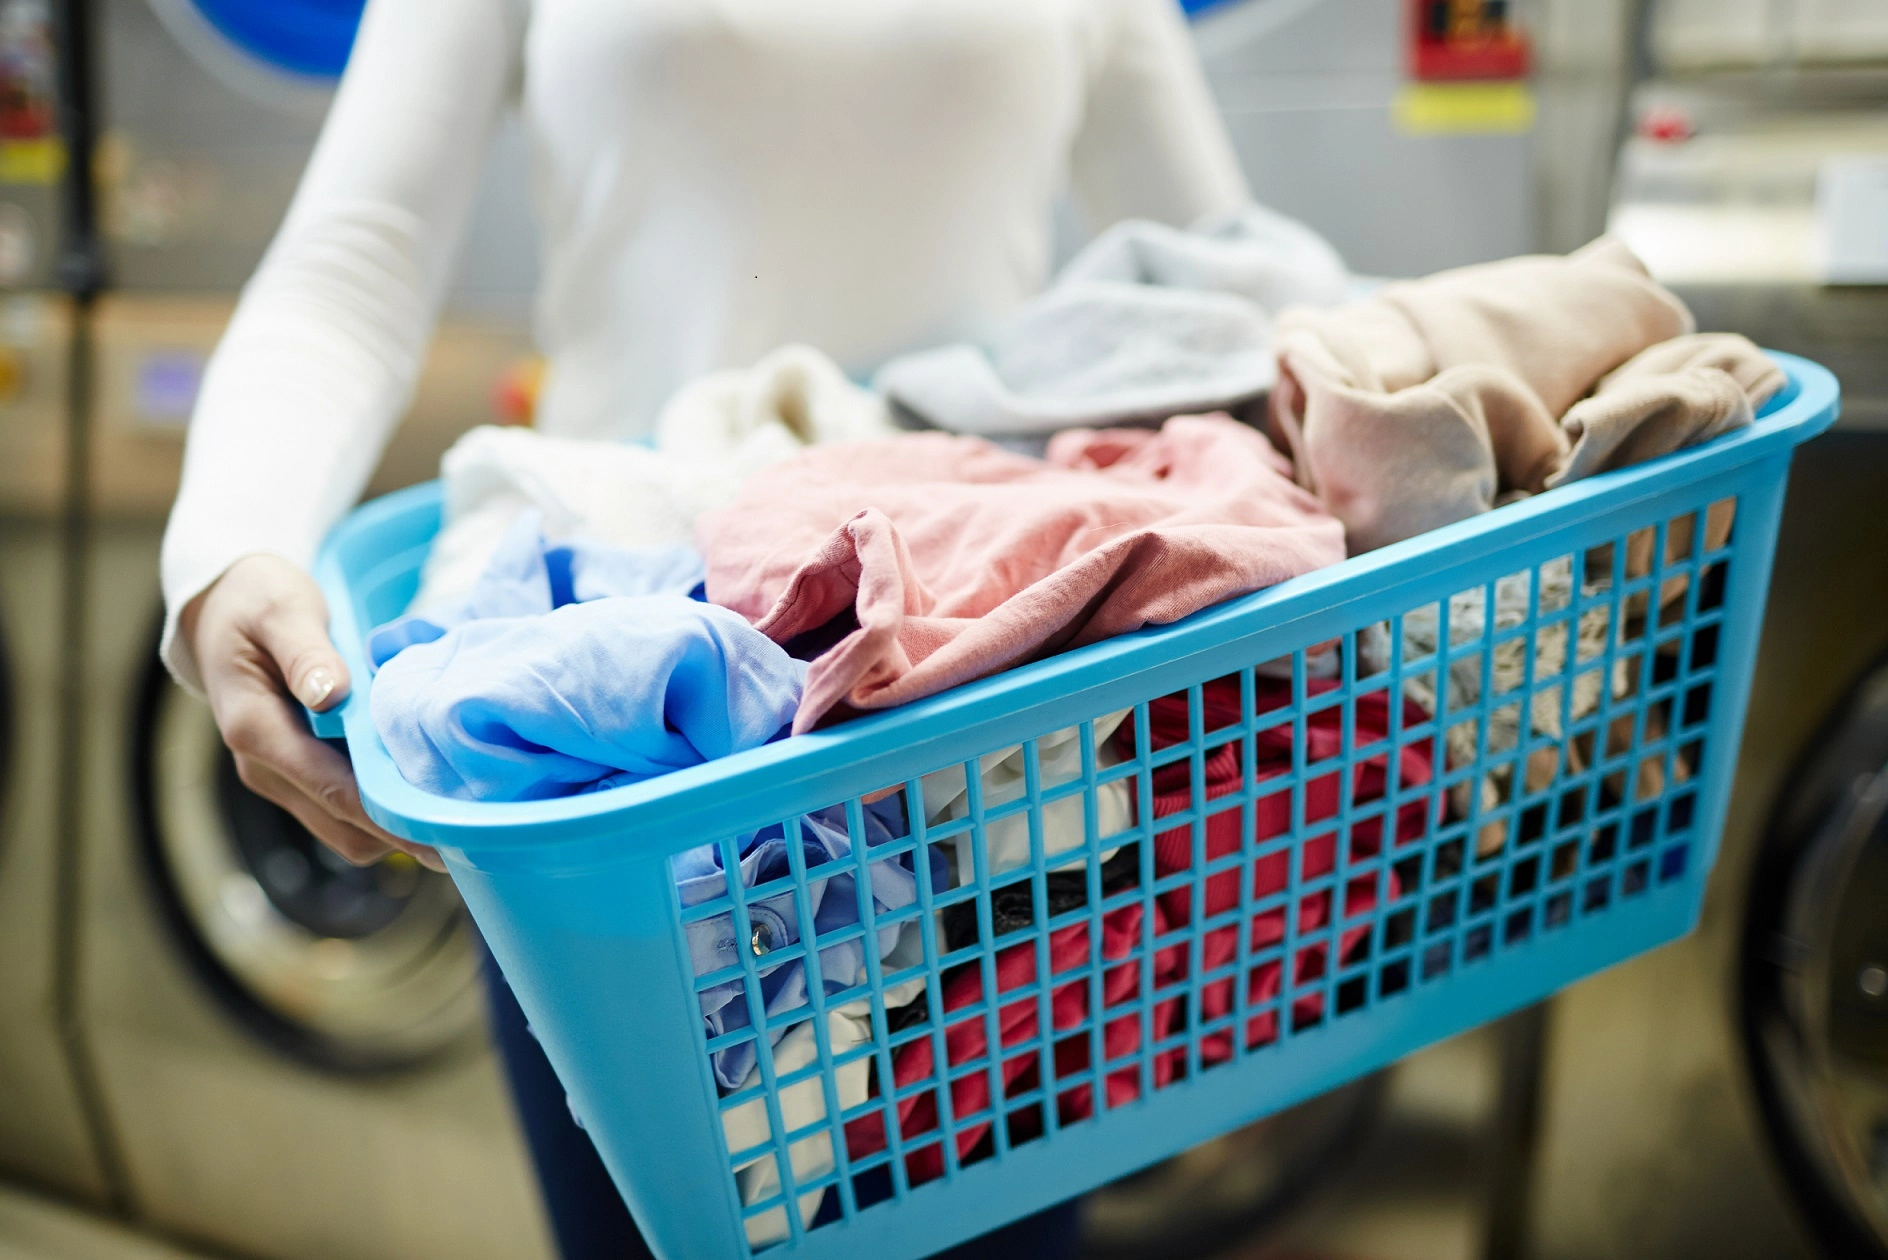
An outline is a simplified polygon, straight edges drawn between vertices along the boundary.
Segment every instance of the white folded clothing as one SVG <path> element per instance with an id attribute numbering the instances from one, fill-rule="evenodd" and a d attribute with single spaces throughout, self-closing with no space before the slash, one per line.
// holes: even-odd
<path id="1" fill-rule="evenodd" d="M 763 1096 L 726 1110 L 722 1118 L 728 1151 L 732 1157 L 767 1143 L 769 1150 L 736 1167 L 736 1180 L 744 1205 L 754 1205 L 778 1194 L 782 1186 L 766 1100 Z M 817 1073 L 777 1091 L 784 1133 L 792 1133 L 828 1119 L 822 1075 Z M 870 1004 L 862 999 L 827 1012 L 830 1055 L 835 1059 L 872 1039 Z M 830 1126 L 791 1144 L 788 1153 L 796 1185 L 827 1175 L 834 1165 Z M 771 1049 L 775 1078 L 784 1077 L 818 1062 L 818 1049 L 812 1021 L 795 1026 Z M 841 1113 L 866 1102 L 870 1081 L 870 1059 L 863 1057 L 833 1069 L 835 1092 Z M 783 1205 L 748 1219 L 746 1229 L 749 1245 L 758 1248 L 786 1237 L 790 1231 Z M 883 1000 L 888 1011 L 904 1005 L 923 994 L 924 980 L 920 977 L 886 989 Z M 798 1196 L 803 1225 L 810 1225 L 817 1213 L 824 1190 L 811 1190 Z M 763 1082 L 757 1064 L 740 1086 L 743 1091 L 756 1088 Z"/>
<path id="2" fill-rule="evenodd" d="M 677 392 L 658 419 L 653 446 L 547 436 L 528 429 L 481 426 L 461 437 L 442 459 L 443 520 L 410 609 L 417 612 L 454 604 L 468 596 L 505 533 L 523 510 L 534 509 L 543 515 L 545 537 L 553 541 L 577 535 L 626 546 L 692 544 L 694 517 L 729 500 L 747 477 L 810 444 L 886 436 L 897 431 L 881 398 L 854 384 L 823 353 L 791 344 L 773 352 L 750 368 L 712 373 Z"/>
<path id="3" fill-rule="evenodd" d="M 979 761 L 982 807 L 986 814 L 1027 795 L 1026 768 L 1022 745 L 1014 745 L 985 754 Z M 1028 809 L 984 822 L 986 871 L 989 878 L 1028 865 L 1031 859 Z M 1040 811 L 1044 855 L 1049 857 L 1087 844 L 1085 794 L 1073 793 L 1043 805 Z M 1039 788 L 1044 791 L 1082 778 L 1080 727 L 1070 727 L 1036 739 Z M 921 782 L 927 827 L 970 816 L 970 803 L 964 767 L 958 764 L 925 776 Z M 1095 791 L 1098 838 L 1103 839 L 1128 829 L 1134 821 L 1131 791 L 1126 778 L 1098 785 Z M 1096 719 L 1092 725 L 1097 768 L 1119 763 L 1110 738 L 1130 713 L 1126 710 Z M 955 887 L 975 881 L 975 856 L 968 831 L 955 839 Z M 1104 860 L 1115 852 L 1111 848 L 1102 854 Z"/>

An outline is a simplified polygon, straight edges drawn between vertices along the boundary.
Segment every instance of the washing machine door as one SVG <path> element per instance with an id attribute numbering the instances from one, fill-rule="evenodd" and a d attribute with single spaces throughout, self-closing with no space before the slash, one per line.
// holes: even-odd
<path id="1" fill-rule="evenodd" d="M 0 818 L 4 818 L 11 805 L 11 791 L 13 787 L 15 755 L 15 692 L 13 682 L 13 664 L 5 629 L 5 617 L 0 615 Z M 0 843 L 4 842 L 7 830 L 0 826 Z"/>
<path id="2" fill-rule="evenodd" d="M 399 1071 L 480 1046 L 483 1036 L 483 1006 L 474 933 L 450 880 L 397 853 L 374 867 L 355 868 L 317 842 L 290 814 L 246 789 L 204 703 L 186 693 L 153 661 L 134 726 L 144 854 L 151 881 L 186 955 L 233 1013 L 272 1044 L 319 1066 L 348 1071 Z"/>
<path id="3" fill-rule="evenodd" d="M 338 78 L 346 63 L 366 0 L 150 0 L 163 24 L 213 73 L 222 74 L 232 56 L 267 72 L 320 81 Z"/>
<path id="4" fill-rule="evenodd" d="M 1888 1256 L 1888 662 L 1881 663 L 1856 685 L 1844 712 L 1807 756 L 1777 815 L 1750 887 L 1742 960 L 1744 1040 L 1769 1135 L 1810 1222 L 1836 1256 Z"/>

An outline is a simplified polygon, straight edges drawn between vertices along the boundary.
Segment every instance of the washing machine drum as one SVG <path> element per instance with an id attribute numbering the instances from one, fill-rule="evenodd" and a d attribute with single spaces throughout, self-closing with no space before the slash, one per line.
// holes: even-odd
<path id="1" fill-rule="evenodd" d="M 1742 961 L 1744 1039 L 1768 1132 L 1808 1218 L 1833 1255 L 1888 1257 L 1888 661 L 1862 678 L 1839 720 L 1809 753 L 1779 811 L 1753 877 L 1747 908 Z"/>
<path id="2" fill-rule="evenodd" d="M 354 867 L 317 842 L 290 814 L 246 789 L 205 705 L 181 690 L 158 667 L 148 681 L 137 726 L 146 865 L 185 952 L 233 1012 L 274 1043 L 323 1066 L 352 1070 L 403 1069 L 478 1045 L 484 1031 L 475 937 L 452 883 L 399 854 L 368 868 Z"/>

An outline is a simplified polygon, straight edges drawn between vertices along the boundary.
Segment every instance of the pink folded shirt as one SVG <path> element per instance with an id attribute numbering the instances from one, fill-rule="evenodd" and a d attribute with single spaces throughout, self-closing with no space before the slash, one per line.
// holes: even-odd
<path id="1" fill-rule="evenodd" d="M 1055 437 L 1044 460 L 1011 453 L 981 439 L 934 433 L 812 448 L 750 480 L 733 503 L 697 521 L 710 600 L 740 612 L 774 641 L 785 643 L 853 609 L 859 625 L 813 663 L 793 730 L 806 731 L 840 704 L 863 710 L 898 705 L 1044 655 L 1186 616 L 1202 607 L 1344 559 L 1344 527 L 1294 481 L 1291 466 L 1260 433 L 1223 416 L 1171 418 L 1160 430 L 1068 430 Z"/>

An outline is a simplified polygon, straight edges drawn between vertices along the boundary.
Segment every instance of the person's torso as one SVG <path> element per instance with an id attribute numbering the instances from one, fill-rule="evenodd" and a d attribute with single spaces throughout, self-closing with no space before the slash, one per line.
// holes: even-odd
<path id="1" fill-rule="evenodd" d="M 785 341 L 809 342 L 857 372 L 898 351 L 971 333 L 1039 287 L 1050 265 L 1052 210 L 1062 187 L 1101 33 L 1097 0 L 532 0 L 524 60 L 523 111 L 532 141 L 545 256 L 539 332 L 552 364 L 539 421 L 550 432 L 603 435 L 644 432 L 672 389 L 708 370 L 745 364 Z"/>

